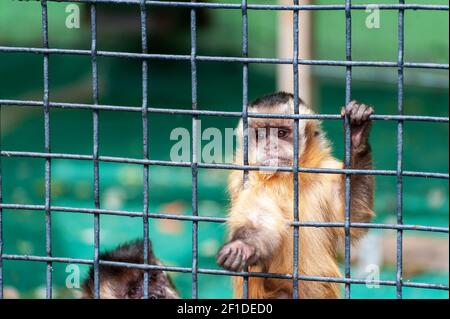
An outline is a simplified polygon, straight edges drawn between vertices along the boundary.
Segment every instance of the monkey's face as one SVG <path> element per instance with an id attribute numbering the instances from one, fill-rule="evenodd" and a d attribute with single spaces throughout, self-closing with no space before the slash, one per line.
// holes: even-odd
<path id="1" fill-rule="evenodd" d="M 151 299 L 172 299 L 177 298 L 176 292 L 174 290 L 172 285 L 167 276 L 164 272 L 160 271 L 149 271 L 148 298 Z M 123 299 L 144 299 L 144 277 L 142 272 L 138 278 L 129 278 L 127 283 L 123 286 L 124 290 L 122 291 L 123 295 Z"/>
<path id="2" fill-rule="evenodd" d="M 282 166 L 291 166 L 293 162 L 293 145 L 294 139 L 293 128 L 288 121 L 269 121 L 265 120 L 263 121 L 250 121 L 248 136 L 249 136 L 249 162 L 253 165 L 277 167 Z"/>
<path id="3" fill-rule="evenodd" d="M 173 287 L 173 286 L 168 277 L 163 271 L 149 271 L 148 298 L 151 299 L 174 299 L 178 298 L 178 296 Z M 123 295 L 123 299 L 144 299 L 144 279 L 143 272 L 139 271 L 139 278 L 132 277 L 128 278 L 128 282 L 123 286 L 124 290 L 122 291 Z"/>
<path id="4" fill-rule="evenodd" d="M 103 299 L 144 299 L 144 276 L 142 270 L 134 269 L 123 269 L 120 274 L 116 273 L 112 276 L 102 276 L 100 287 L 100 297 Z M 162 271 L 149 271 L 148 298 L 151 299 L 179 299 L 178 295 L 167 275 Z"/>
<path id="5" fill-rule="evenodd" d="M 304 152 L 307 140 L 308 130 L 308 123 L 313 123 L 309 120 L 300 120 L 298 124 L 298 137 L 294 136 L 294 128 L 295 122 L 291 119 L 263 118 L 254 118 L 250 117 L 248 120 L 249 131 L 248 132 L 248 139 L 249 165 L 277 167 L 292 167 L 294 159 L 294 139 L 298 138 L 298 159 L 300 160 Z M 285 115 L 294 114 L 294 109 L 293 100 L 289 99 L 283 103 L 274 104 L 269 101 L 256 104 L 250 105 L 248 111 L 252 113 L 278 114 Z M 299 114 L 310 114 L 313 112 L 304 105 L 300 105 Z M 238 128 L 239 137 L 242 145 L 242 120 Z"/>

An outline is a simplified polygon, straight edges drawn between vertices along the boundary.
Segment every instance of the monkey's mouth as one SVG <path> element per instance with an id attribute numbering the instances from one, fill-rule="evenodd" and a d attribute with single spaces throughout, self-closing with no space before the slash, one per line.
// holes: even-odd
<path id="1" fill-rule="evenodd" d="M 261 160 L 260 163 L 261 166 L 276 167 L 289 167 L 291 166 L 293 161 L 292 158 L 282 157 L 268 157 Z"/>

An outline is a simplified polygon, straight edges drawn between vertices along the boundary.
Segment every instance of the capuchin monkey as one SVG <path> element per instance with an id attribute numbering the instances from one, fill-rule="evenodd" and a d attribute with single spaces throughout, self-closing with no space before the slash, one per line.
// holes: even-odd
<path id="1" fill-rule="evenodd" d="M 293 274 L 293 218 L 293 173 L 270 170 L 249 171 L 247 185 L 243 187 L 243 172 L 234 170 L 229 177 L 229 190 L 231 197 L 231 205 L 228 222 L 229 240 L 217 253 L 217 264 L 230 271 L 241 271 L 248 267 L 250 272 L 265 272 L 283 274 Z M 345 176 L 341 174 L 309 173 L 298 173 L 298 205 L 300 222 L 344 222 L 345 214 Z M 293 166 L 294 146 L 293 119 L 249 118 L 249 164 L 260 166 Z M 299 275 L 334 277 L 341 277 L 337 260 L 337 245 L 345 240 L 344 227 L 300 227 L 298 243 L 299 251 Z M 299 121 L 298 152 L 299 167 L 341 169 L 346 167 L 331 155 L 331 148 L 318 120 L 303 119 Z M 372 169 L 371 147 L 368 140 L 371 124 L 369 117 L 374 112 L 370 106 L 353 101 L 342 109 L 341 116 L 348 116 L 351 130 L 351 148 L 350 169 Z M 351 222 L 369 222 L 373 216 L 373 177 L 368 175 L 352 174 L 350 191 L 351 197 L 350 208 Z M 293 280 L 250 277 L 248 285 L 248 298 L 292 298 Z M 259 98 L 249 105 L 249 112 L 261 113 L 294 114 L 294 98 L 292 94 L 280 92 Z M 337 298 L 341 295 L 338 283 L 299 280 L 299 298 Z M 242 277 L 234 277 L 234 296 L 241 299 L 243 281 Z M 352 243 L 365 233 L 364 229 L 351 228 L 350 234 Z M 299 114 L 313 114 L 300 99 L 299 106 Z M 242 146 L 239 146 L 236 155 L 238 164 L 242 164 Z M 242 144 L 242 119 L 238 126 L 238 138 Z"/>
<path id="2" fill-rule="evenodd" d="M 144 270 L 122 267 L 104 265 L 100 265 L 100 299 L 144 299 Z M 164 271 L 156 270 L 149 270 L 148 299 L 178 299 L 179 295 L 170 278 Z M 144 244 L 143 240 L 138 240 L 122 245 L 111 251 L 100 254 L 100 259 L 109 261 L 142 264 L 144 263 Z M 94 270 L 91 266 L 87 280 L 82 285 L 82 299 L 90 299 L 94 298 Z M 149 241 L 149 264 L 156 265 L 162 265 L 154 255 Z"/>

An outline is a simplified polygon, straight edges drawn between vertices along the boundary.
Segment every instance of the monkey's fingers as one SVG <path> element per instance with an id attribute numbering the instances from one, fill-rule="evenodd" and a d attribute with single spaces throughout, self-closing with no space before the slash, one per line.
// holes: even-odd
<path id="1" fill-rule="evenodd" d="M 345 115 L 343 116 L 348 115 L 350 119 L 350 123 L 355 126 L 358 126 L 363 125 L 369 120 L 370 114 L 371 116 L 374 112 L 373 108 L 371 106 L 354 101 L 352 101 L 347 105 L 343 111 Z"/>
<path id="2" fill-rule="evenodd" d="M 354 115 L 356 110 L 357 110 L 359 105 L 360 105 L 357 101 L 353 100 L 346 105 L 346 106 L 341 109 L 341 116 L 344 117 L 347 115 L 349 116 L 350 120 L 355 117 Z"/>
<path id="3" fill-rule="evenodd" d="M 371 113 L 370 110 L 371 108 L 368 106 L 364 104 L 360 104 L 355 114 L 355 121 L 357 125 L 363 124 L 363 123 L 367 121 Z"/>
<path id="4" fill-rule="evenodd" d="M 230 247 L 224 246 L 219 252 L 216 260 L 218 265 L 223 266 L 224 262 L 226 261 L 228 257 L 231 253 L 232 252 Z"/>
<path id="5" fill-rule="evenodd" d="M 364 113 L 365 105 L 363 104 L 359 104 L 355 102 L 352 106 L 351 110 L 350 111 L 350 123 L 353 125 L 360 125 L 361 123 L 361 118 L 363 111 Z"/>
<path id="6" fill-rule="evenodd" d="M 244 258 L 242 251 L 238 251 L 238 253 L 237 255 L 232 262 L 230 266 L 229 264 L 229 269 L 235 271 L 239 271 L 243 268 L 243 264 Z"/>
<path id="7" fill-rule="evenodd" d="M 349 115 L 353 115 L 352 114 L 359 104 L 357 101 L 353 100 L 347 104 L 344 108 L 345 109 L 345 113 Z"/>
<path id="8" fill-rule="evenodd" d="M 223 264 L 223 267 L 226 269 L 232 270 L 231 267 L 234 261 L 238 258 L 239 252 L 239 250 L 235 248 L 232 248 L 231 251 L 232 251 L 231 254 L 228 255 Z"/>
<path id="9" fill-rule="evenodd" d="M 358 125 L 360 125 L 361 124 L 362 116 L 365 110 L 365 106 L 364 105 L 360 105 L 355 109 L 354 114 L 352 118 L 352 123 Z"/>
<path id="10" fill-rule="evenodd" d="M 374 114 L 374 109 L 372 107 L 368 106 L 365 110 L 362 116 L 362 120 L 364 121 L 368 121 L 370 116 Z"/>

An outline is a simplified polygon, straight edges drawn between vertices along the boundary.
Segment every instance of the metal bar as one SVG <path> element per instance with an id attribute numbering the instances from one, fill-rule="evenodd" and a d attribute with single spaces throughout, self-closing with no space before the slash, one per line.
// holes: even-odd
<path id="1" fill-rule="evenodd" d="M 99 160 L 99 110 L 94 109 L 92 113 L 93 119 L 93 170 L 94 192 L 94 202 L 95 208 L 100 209 Z M 97 52 L 97 27 L 96 4 L 94 3 L 90 6 L 91 12 L 91 52 L 92 74 L 92 86 L 93 102 L 95 106 L 99 103 L 98 86 Z M 94 298 L 97 299 L 101 298 L 100 293 L 100 267 L 99 263 L 100 229 L 100 214 L 94 214 L 94 265 L 93 263 L 94 271 Z"/>
<path id="2" fill-rule="evenodd" d="M 397 225 L 403 225 L 403 177 L 402 173 L 403 167 L 403 121 L 398 119 L 397 126 L 397 195 L 396 199 L 397 201 L 396 205 L 397 209 L 396 213 L 397 217 Z M 397 112 L 399 116 L 403 115 L 404 82 L 403 62 L 404 58 L 404 10 L 400 9 L 398 13 L 398 65 L 399 63 L 398 72 L 398 99 Z M 403 230 L 399 229 L 398 228 L 396 242 L 397 247 L 396 274 L 396 295 L 398 299 L 402 299 L 403 269 Z M 404 0 L 399 0 L 399 4 L 404 4 Z"/>
<path id="3" fill-rule="evenodd" d="M 248 166 L 248 98 L 248 63 L 244 62 L 243 65 L 243 81 L 242 104 L 242 111 L 243 133 L 243 164 Z M 242 55 L 244 58 L 248 58 L 248 26 L 247 5 L 247 0 L 242 0 Z M 249 278 L 245 276 L 243 278 L 243 299 L 248 299 L 248 292 Z M 244 189 L 247 185 L 248 179 L 248 170 L 243 170 L 243 185 Z M 244 270 L 248 272 L 248 267 Z"/>
<path id="4" fill-rule="evenodd" d="M 348 169 L 314 168 L 301 167 L 297 170 L 301 173 L 315 173 L 338 174 L 349 174 L 391 176 L 397 176 L 396 170 L 384 170 Z M 193 162 L 177 162 L 158 160 L 150 160 L 105 156 L 98 156 L 99 162 L 108 162 L 134 164 L 144 165 L 145 164 L 157 166 L 191 167 Z M 20 152 L 22 151 L 1 151 L 1 156 L 6 157 L 21 157 L 44 158 L 72 159 L 77 160 L 93 160 L 92 155 L 87 155 L 60 153 Z M 274 167 L 247 165 L 223 164 L 216 164 L 198 163 L 196 167 L 207 169 L 246 170 L 252 171 L 266 169 L 275 169 L 281 172 L 294 172 L 292 167 Z M 449 173 L 426 172 L 414 171 L 403 171 L 402 176 L 429 178 L 449 179 Z"/>
<path id="5" fill-rule="evenodd" d="M 411 231 L 421 231 L 430 232 L 449 233 L 449 227 L 443 227 L 416 225 L 410 225 L 404 224 L 400 225 L 394 224 L 368 223 L 356 223 L 351 222 L 350 226 L 354 228 L 379 229 L 384 229 L 395 230 L 399 229 Z M 106 209 L 84 208 L 61 206 L 50 206 L 53 213 L 63 212 L 106 215 L 121 216 L 140 218 L 144 216 L 143 212 L 137 211 L 114 210 Z M 151 218 L 160 219 L 166 219 L 186 221 L 210 222 L 219 223 L 226 223 L 227 218 L 203 216 L 197 216 L 178 214 L 150 213 L 147 215 Z M 290 226 L 307 227 L 313 228 L 320 227 L 344 228 L 344 222 L 319 222 L 305 221 L 303 222 L 293 222 L 289 224 Z M 17 204 L 3 203 L 0 204 L 0 208 L 12 210 L 22 210 L 41 211 L 46 207 L 43 205 Z"/>
<path id="6" fill-rule="evenodd" d="M 153 113 L 177 115 L 219 116 L 224 117 L 232 117 L 241 118 L 245 116 L 244 112 L 240 112 L 204 110 L 200 110 L 169 108 L 161 108 L 147 107 L 148 113 Z M 50 102 L 49 107 L 51 108 L 96 110 L 118 111 L 129 112 L 142 112 L 142 107 L 134 106 L 103 105 L 101 104 L 97 105 L 78 103 Z M 251 118 L 296 119 L 342 120 L 341 114 L 287 114 L 286 115 L 270 113 L 260 113 L 248 112 L 246 117 Z M 449 117 L 428 116 L 408 115 L 374 114 L 370 116 L 370 120 L 389 121 L 396 121 L 400 120 L 407 121 L 432 122 L 449 123 Z M 24 107 L 39 107 L 43 106 L 43 101 L 27 100 L 22 100 L 0 99 L 0 104 Z"/>
<path id="7" fill-rule="evenodd" d="M 50 139 L 50 119 L 49 96 L 49 55 L 44 53 L 43 68 L 43 83 L 44 91 L 43 96 L 44 118 L 44 144 L 45 152 L 49 153 L 51 152 Z M 45 214 L 46 236 L 46 255 L 50 258 L 52 255 L 51 214 L 50 204 L 51 206 L 51 159 L 46 157 L 45 162 Z M 47 1 L 43 0 L 41 3 L 42 17 L 42 26 L 43 48 L 49 48 L 48 29 L 48 18 Z M 52 263 L 48 261 L 46 271 L 46 299 L 52 299 Z"/>
<path id="8" fill-rule="evenodd" d="M 350 230 L 350 219 L 351 189 L 350 182 L 351 176 L 347 173 L 345 176 L 345 216 L 344 220 L 345 242 L 345 278 L 351 278 L 351 266 L 350 261 L 351 257 L 351 253 L 350 249 L 351 245 Z M 352 47 L 351 30 L 352 26 L 351 21 L 351 0 L 345 0 L 345 10 L 346 26 L 345 30 L 346 36 L 345 40 L 346 46 L 346 60 L 351 62 L 352 58 L 351 53 Z M 348 114 L 344 118 L 345 142 L 345 168 L 351 168 L 350 158 L 351 156 L 351 132 Z M 351 92 L 352 70 L 351 66 L 346 66 L 345 106 L 351 101 Z M 345 298 L 350 300 L 351 288 L 350 281 L 345 284 Z"/>
<path id="9" fill-rule="evenodd" d="M 149 159 L 148 140 L 148 61 L 143 59 L 142 64 L 142 119 L 143 159 L 147 160 Z M 149 222 L 148 218 L 149 204 L 149 165 L 144 163 L 143 168 L 143 240 L 144 244 L 143 251 L 143 256 L 144 264 L 149 264 Z M 142 53 L 146 54 L 148 52 L 147 35 L 147 13 L 145 4 L 145 0 L 141 0 L 140 13 L 141 44 L 142 48 Z M 143 279 L 144 295 L 143 294 L 144 299 L 148 299 L 149 283 L 149 274 L 148 270 L 145 270 Z"/>
<path id="10" fill-rule="evenodd" d="M 231 9 L 241 9 L 243 4 L 195 2 L 167 1 L 156 1 L 146 0 L 145 3 L 148 6 L 179 7 L 186 8 Z M 248 9 L 255 10 L 286 10 L 290 11 L 295 10 L 299 11 L 304 10 L 311 10 L 315 11 L 320 10 L 345 10 L 345 6 L 337 4 L 325 5 L 281 5 L 259 4 L 248 4 Z M 448 11 L 450 6 L 446 5 L 413 4 L 376 4 L 381 10 L 396 10 L 400 9 L 409 10 L 427 10 Z M 140 4 L 140 0 L 50 0 L 48 1 L 61 2 L 84 3 L 99 3 L 125 5 L 136 5 Z M 358 4 L 349 6 L 353 10 L 364 10 L 369 6 L 374 5 L 374 4 Z"/>
<path id="11" fill-rule="evenodd" d="M 198 136 L 198 116 L 193 114 L 192 121 L 192 161 L 191 165 L 192 173 L 192 216 L 198 216 L 198 171 L 197 167 L 199 160 L 198 156 L 202 156 L 198 152 L 199 144 L 198 146 L 200 136 Z M 197 100 L 197 74 L 196 53 L 197 43 L 196 12 L 195 8 L 192 8 L 190 14 L 191 42 L 191 84 L 192 106 L 192 110 L 197 110 L 198 103 Z M 194 220 L 192 223 L 192 299 L 198 299 L 198 223 Z M 195 2 L 197 0 L 191 0 L 191 2 Z"/>
<path id="12" fill-rule="evenodd" d="M 198 268 L 198 272 L 203 274 L 231 276 L 244 276 L 260 278 L 271 278 L 292 280 L 292 274 L 282 274 L 259 272 L 237 272 L 222 270 Z M 93 260 L 57 257 L 50 257 L 26 255 L 22 255 L 4 254 L 4 260 L 17 260 L 43 262 L 70 263 L 86 264 L 91 265 L 95 262 Z M 186 267 L 180 267 L 156 265 L 150 265 L 101 260 L 99 264 L 104 265 L 118 267 L 125 267 L 133 269 L 139 269 L 158 270 L 172 272 L 191 273 L 193 269 Z M 353 278 L 349 279 L 339 277 L 311 276 L 301 275 L 298 280 L 307 281 L 332 282 L 339 283 L 366 284 L 366 279 L 357 279 Z M 432 284 L 424 283 L 408 282 L 403 285 L 406 287 L 428 289 L 449 290 L 449 286 L 444 284 Z M 390 286 L 395 286 L 397 281 L 382 280 L 372 281 L 375 284 Z"/>
<path id="13" fill-rule="evenodd" d="M 390 61 L 352 61 L 330 60 L 321 60 L 299 59 L 298 62 L 299 65 L 311 65 L 343 67 L 351 66 L 354 67 L 388 67 L 397 68 L 399 63 Z M 198 61 L 214 62 L 237 63 L 277 64 L 293 64 L 293 59 L 267 58 L 241 57 L 219 56 L 204 56 L 198 55 L 196 59 Z M 185 61 L 190 62 L 190 55 L 162 54 L 149 54 L 125 52 L 103 51 L 97 51 L 97 56 L 108 57 L 115 57 L 135 59 L 162 60 Z M 16 47 L 0 46 L 0 52 L 11 53 L 25 53 L 46 54 L 79 55 L 90 55 L 90 50 L 72 49 L 44 48 Z M 434 63 L 405 62 L 403 66 L 407 68 L 437 69 L 448 70 L 450 64 Z"/>
<path id="14" fill-rule="evenodd" d="M 299 119 L 295 119 L 293 125 L 294 146 L 293 159 L 293 217 L 294 223 L 299 221 L 299 174 Z M 293 10 L 293 76 L 294 110 L 294 114 L 299 114 L 299 76 L 298 71 L 299 49 L 299 14 L 298 10 Z M 299 278 L 299 249 L 298 245 L 299 237 L 299 227 L 294 224 L 293 233 L 293 280 L 293 292 L 292 299 L 298 299 L 299 295 L 298 276 Z M 298 5 L 298 0 L 294 0 L 294 5 Z"/>

